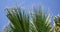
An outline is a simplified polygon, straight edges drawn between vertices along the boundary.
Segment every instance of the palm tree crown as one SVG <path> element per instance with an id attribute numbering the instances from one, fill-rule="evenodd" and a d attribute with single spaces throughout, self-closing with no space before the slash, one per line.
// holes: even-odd
<path id="1" fill-rule="evenodd" d="M 31 14 L 31 17 L 29 13 L 29 15 L 24 12 L 26 11 L 23 11 L 19 8 L 13 8 L 11 9 L 6 9 L 8 13 L 7 12 L 7 16 L 10 21 L 9 25 L 6 27 L 9 27 L 10 29 L 7 28 L 7 31 L 5 32 L 51 32 L 50 29 L 51 29 L 49 20 L 50 18 L 48 14 L 44 14 L 42 11 L 42 9 L 36 10 L 34 8 L 34 12 L 33 13 L 35 14 Z M 30 16 L 32 19 L 32 23 L 30 20 Z M 6 28 L 5 27 L 5 29 L 6 29 Z"/>

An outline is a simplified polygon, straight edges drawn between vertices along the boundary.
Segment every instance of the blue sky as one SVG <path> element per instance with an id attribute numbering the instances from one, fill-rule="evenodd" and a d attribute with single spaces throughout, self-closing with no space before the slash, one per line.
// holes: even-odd
<path id="1" fill-rule="evenodd" d="M 60 14 L 60 0 L 0 0 L 0 32 L 4 32 L 2 31 L 4 27 L 4 26 L 8 24 L 9 21 L 7 17 L 6 18 L 6 13 L 4 9 L 7 7 L 9 8 L 10 7 L 15 7 L 17 2 L 19 4 L 17 5 L 23 8 L 26 8 L 28 11 L 28 8 L 31 8 L 32 10 L 32 6 L 35 5 L 37 7 L 39 7 L 41 5 L 42 6 L 44 10 L 48 10 L 49 8 L 49 14 L 50 12 L 51 16 L 56 16 L 54 15 Z"/>

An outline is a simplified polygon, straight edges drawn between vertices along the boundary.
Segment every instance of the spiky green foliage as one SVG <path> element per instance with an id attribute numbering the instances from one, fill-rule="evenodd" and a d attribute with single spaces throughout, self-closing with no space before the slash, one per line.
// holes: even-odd
<path id="1" fill-rule="evenodd" d="M 55 24 L 55 28 L 56 32 L 60 32 L 60 15 L 59 15 L 55 17 L 54 18 Z"/>
<path id="2" fill-rule="evenodd" d="M 33 20 L 33 24 L 34 24 L 36 30 L 34 31 L 41 32 L 50 32 L 51 26 L 50 28 L 50 23 L 49 22 L 50 18 L 48 14 L 43 14 L 41 7 L 38 11 L 34 10 Z"/>
<path id="3" fill-rule="evenodd" d="M 25 14 L 23 10 L 22 12 L 20 8 L 12 8 L 11 10 L 7 9 L 6 10 L 8 11 L 7 16 L 10 20 L 12 24 L 11 27 L 12 31 L 10 31 L 10 32 L 14 31 L 12 32 L 29 32 L 29 15 Z M 12 25 L 13 25 L 13 26 L 12 27 Z"/>
<path id="4" fill-rule="evenodd" d="M 50 18 L 48 14 L 44 14 L 42 11 L 42 9 L 36 10 L 34 9 L 33 15 L 32 13 L 30 17 L 30 14 L 28 16 L 25 12 L 24 14 L 24 10 L 23 12 L 20 8 L 13 8 L 11 9 L 5 9 L 8 11 L 7 16 L 11 23 L 10 23 L 8 27 L 12 29 L 10 29 L 6 32 L 50 32 L 50 28 L 51 29 L 49 20 Z M 30 21 L 31 19 L 30 18 L 31 16 L 32 20 L 32 21 Z M 7 27 L 7 29 L 8 29 L 8 28 Z"/>

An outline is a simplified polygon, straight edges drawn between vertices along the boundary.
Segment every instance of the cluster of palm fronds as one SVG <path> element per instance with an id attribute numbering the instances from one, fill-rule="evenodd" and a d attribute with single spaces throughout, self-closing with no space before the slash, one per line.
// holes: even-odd
<path id="1" fill-rule="evenodd" d="M 52 32 L 52 30 L 51 31 L 50 18 L 48 14 L 45 14 L 42 12 L 42 9 L 36 10 L 34 9 L 34 12 L 31 14 L 31 17 L 30 14 L 27 14 L 25 13 L 26 12 L 21 10 L 20 8 L 5 9 L 7 10 L 7 16 L 10 21 L 10 23 L 8 24 L 8 26 L 6 26 L 6 28 L 4 29 L 5 32 Z M 30 19 L 30 18 L 32 18 Z M 60 19 L 60 18 L 59 19 Z M 32 20 L 31 20 L 32 19 Z"/>

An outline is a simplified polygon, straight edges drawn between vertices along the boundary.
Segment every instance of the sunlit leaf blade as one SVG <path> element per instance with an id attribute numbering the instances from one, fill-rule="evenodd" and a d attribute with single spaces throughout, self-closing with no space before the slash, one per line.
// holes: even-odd
<path id="1" fill-rule="evenodd" d="M 54 17 L 55 25 L 55 30 L 56 32 L 60 32 L 60 14 L 57 14 L 59 15 Z"/>

